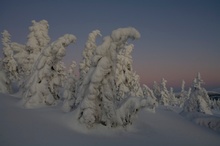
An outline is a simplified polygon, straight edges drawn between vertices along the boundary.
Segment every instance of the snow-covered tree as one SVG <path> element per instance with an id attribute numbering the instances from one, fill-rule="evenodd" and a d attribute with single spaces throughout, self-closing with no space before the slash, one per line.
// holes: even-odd
<path id="1" fill-rule="evenodd" d="M 67 76 L 66 74 L 64 62 L 60 61 L 55 65 L 54 65 L 52 69 L 53 69 L 53 71 L 50 77 L 49 82 L 50 85 L 49 88 L 53 96 L 54 97 L 58 99 L 60 98 L 60 88 L 63 87 L 66 80 L 66 76 Z"/>
<path id="2" fill-rule="evenodd" d="M 63 111 L 68 112 L 74 107 L 76 98 L 76 92 L 77 78 L 75 72 L 77 65 L 75 61 L 72 61 L 72 64 L 70 66 L 67 77 L 66 82 L 64 85 L 64 91 L 63 95 L 64 101 L 62 109 Z"/>
<path id="3" fill-rule="evenodd" d="M 11 56 L 5 57 L 3 60 L 3 68 L 7 74 L 9 79 L 11 82 L 16 80 L 20 77 L 18 77 L 17 67 L 17 63 L 14 58 L 12 54 Z"/>
<path id="4" fill-rule="evenodd" d="M 84 80 L 83 79 L 89 70 L 91 66 L 92 57 L 94 56 L 95 50 L 97 47 L 96 42 L 96 38 L 99 36 L 101 36 L 101 34 L 99 30 L 95 30 L 93 31 L 89 34 L 88 39 L 85 45 L 85 47 L 82 54 L 83 59 L 80 63 L 79 66 L 80 76 L 80 80 Z"/>
<path id="5" fill-rule="evenodd" d="M 13 56 L 13 51 L 11 47 L 11 39 L 10 41 L 11 35 L 7 32 L 9 31 L 4 30 L 2 34 L 3 53 L 3 58 L 1 62 L 1 66 L 2 74 L 6 74 L 6 76 L 4 76 L 8 79 L 4 79 L 8 81 L 7 86 L 4 87 L 6 88 L 8 92 L 11 92 L 11 82 L 17 79 L 18 79 L 17 66 L 17 64 Z"/>
<path id="6" fill-rule="evenodd" d="M 148 86 L 144 84 L 142 88 L 143 88 L 142 91 L 143 89 L 143 94 L 144 96 L 147 100 L 146 108 L 150 109 L 151 111 L 155 112 L 155 108 L 159 105 L 158 104 L 156 100 L 156 98 L 153 92 Z"/>
<path id="7" fill-rule="evenodd" d="M 179 95 L 178 104 L 180 107 L 184 107 L 183 106 L 185 102 L 189 97 L 189 94 L 190 90 L 192 89 L 189 89 L 189 91 L 186 91 L 185 88 L 185 82 L 186 81 L 182 80 L 181 89 L 181 91 Z"/>
<path id="8" fill-rule="evenodd" d="M 4 70 L 3 71 L 2 60 L 0 57 L 0 69 L 1 67 L 0 72 L 0 92 L 3 93 L 10 93 L 11 90 L 10 86 L 10 82 L 11 83 L 6 74 Z"/>
<path id="9" fill-rule="evenodd" d="M 32 22 L 32 26 L 29 27 L 29 30 L 30 32 L 27 37 L 28 37 L 27 44 L 26 42 L 27 49 L 30 53 L 31 54 L 39 55 L 39 54 L 41 51 L 43 49 L 48 46 L 48 45 L 50 41 L 50 37 L 48 35 L 49 24 L 48 23 L 46 20 L 42 20 L 38 22 L 37 23 L 34 19 Z M 38 56 L 33 56 L 36 57 Z"/>
<path id="10" fill-rule="evenodd" d="M 3 50 L 3 55 L 5 56 L 9 56 L 13 55 L 13 52 L 10 46 L 11 42 L 11 36 L 7 30 L 4 30 L 2 34 L 2 38 Z"/>
<path id="11" fill-rule="evenodd" d="M 119 126 L 125 126 L 132 123 L 132 119 L 139 109 L 145 105 L 147 101 L 142 98 L 127 98 L 122 101 L 120 105 L 116 104 L 116 100 L 115 77 L 116 65 L 117 59 L 117 55 L 120 50 L 125 48 L 124 46 L 129 38 L 136 39 L 140 37 L 139 33 L 136 29 L 132 28 L 119 28 L 121 29 L 114 30 L 110 36 L 105 37 L 102 44 L 96 48 L 94 57 L 93 55 L 92 65 L 83 81 L 82 86 L 79 93 L 81 93 L 77 100 L 78 103 L 80 103 L 78 115 L 79 122 L 84 124 L 88 127 L 92 127 L 96 124 L 101 124 L 112 127 Z"/>
<path id="12" fill-rule="evenodd" d="M 85 47 L 82 54 L 83 59 L 82 60 L 79 64 L 79 79 L 77 83 L 77 92 L 79 93 L 75 93 L 78 95 L 76 96 L 80 96 L 81 93 L 79 92 L 81 87 L 82 89 L 83 87 L 83 81 L 90 68 L 92 67 L 92 60 L 95 53 L 96 47 L 97 49 L 96 40 L 98 36 L 102 36 L 99 30 L 95 30 L 93 31 L 88 35 L 88 39 L 85 45 Z M 76 101 L 76 105 L 77 104 L 80 102 Z"/>
<path id="13" fill-rule="evenodd" d="M 211 108 L 214 110 L 220 110 L 220 99 L 215 99 L 211 100 Z"/>
<path id="14" fill-rule="evenodd" d="M 132 71 L 132 67 L 131 62 L 132 64 L 132 58 L 130 54 L 132 50 L 134 45 L 132 44 L 125 46 L 125 49 L 120 50 L 117 55 L 116 65 L 115 74 L 115 82 L 116 96 L 118 100 L 124 99 L 124 97 L 130 94 L 131 84 Z"/>
<path id="15" fill-rule="evenodd" d="M 26 45 L 26 49 L 28 53 L 27 59 L 28 63 L 28 64 L 25 65 L 27 69 L 26 72 L 26 73 L 28 76 L 31 72 L 32 67 L 35 62 L 40 54 L 42 50 L 48 46 L 50 41 L 50 37 L 48 35 L 48 31 L 49 25 L 47 21 L 46 20 L 42 20 L 38 22 L 37 23 L 34 19 L 32 22 L 32 26 L 29 27 L 29 30 L 30 32 L 27 37 L 28 39 Z"/>
<path id="16" fill-rule="evenodd" d="M 120 50 L 117 55 L 116 67 L 115 76 L 116 96 L 118 100 L 124 99 L 124 97 L 129 96 L 143 97 L 143 92 L 139 82 L 139 77 L 133 70 L 132 65 L 133 61 L 132 58 L 131 53 L 134 47 L 133 43 L 128 45 L 126 44 L 123 49 Z"/>
<path id="17" fill-rule="evenodd" d="M 170 87 L 169 98 L 169 104 L 173 106 L 177 106 L 178 105 L 178 101 L 176 97 L 172 87 Z"/>
<path id="18" fill-rule="evenodd" d="M 132 76 L 131 80 L 132 78 L 131 83 L 132 87 L 130 91 L 131 95 L 132 96 L 139 97 L 143 97 L 143 93 L 142 89 L 140 85 L 140 81 L 139 83 L 140 78 L 139 75 L 138 75 L 134 72 L 132 75 Z"/>
<path id="19" fill-rule="evenodd" d="M 28 64 L 29 64 L 29 54 L 27 50 L 26 51 L 26 46 L 15 42 L 12 42 L 11 45 L 12 49 L 14 53 L 14 56 L 13 56 L 17 63 L 17 65 L 18 79 L 21 83 L 23 79 L 24 81 L 24 78 L 28 76 L 27 72 L 29 69 L 30 68 Z"/>
<path id="20" fill-rule="evenodd" d="M 157 98 L 157 102 L 159 102 L 161 95 L 161 90 L 159 84 L 155 81 L 154 81 L 152 89 L 153 89 L 153 92 L 156 98 Z"/>
<path id="21" fill-rule="evenodd" d="M 57 74 L 55 69 L 57 65 L 62 59 L 65 55 L 65 50 L 67 46 L 71 43 L 75 42 L 76 38 L 74 35 L 66 34 L 58 39 L 58 40 L 52 43 L 52 44 L 42 51 L 35 64 L 34 64 L 32 73 L 26 81 L 23 88 L 23 94 L 25 102 L 25 106 L 28 108 L 31 108 L 42 104 L 51 105 L 55 104 L 57 99 L 57 96 L 54 97 L 54 92 L 51 86 L 51 78 L 53 74 Z M 59 80 L 56 76 L 53 80 Z"/>
<path id="22" fill-rule="evenodd" d="M 161 105 L 165 105 L 165 106 L 169 105 L 169 99 L 170 101 L 169 95 L 169 91 L 168 91 L 166 86 L 167 80 L 166 81 L 163 77 L 162 79 L 160 89 L 160 94 L 161 96 L 159 102 Z"/>
<path id="23" fill-rule="evenodd" d="M 201 84 L 205 83 L 202 81 L 200 73 L 198 73 L 196 78 L 194 79 L 191 92 L 189 96 L 189 98 L 185 103 L 183 107 L 183 111 L 188 112 L 200 112 L 206 114 L 212 114 L 211 109 L 210 101 L 209 97 L 205 88 L 201 87 Z"/>

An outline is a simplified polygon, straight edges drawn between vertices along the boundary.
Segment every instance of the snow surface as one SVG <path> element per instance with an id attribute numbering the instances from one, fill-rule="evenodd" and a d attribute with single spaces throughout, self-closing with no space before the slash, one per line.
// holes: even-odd
<path id="1" fill-rule="evenodd" d="M 93 146 L 108 146 L 112 145 L 117 146 L 117 145 L 124 146 L 142 145 L 159 146 L 163 145 L 170 146 L 219 146 L 220 144 L 220 133 L 198 125 L 185 118 L 179 114 L 179 109 L 171 109 L 166 107 L 160 106 L 157 108 L 155 113 L 149 112 L 145 110 L 139 112 L 138 117 L 133 126 L 126 130 L 118 129 L 108 129 L 104 127 L 99 127 L 96 129 L 86 130 L 81 126 L 74 122 L 74 112 L 66 113 L 62 113 L 61 106 L 51 107 L 47 107 L 39 109 L 23 109 L 20 103 L 20 100 L 12 96 L 0 93 L 0 146 L 59 146 L 63 145 L 68 146 L 77 145 L 84 146 L 88 145 Z"/>

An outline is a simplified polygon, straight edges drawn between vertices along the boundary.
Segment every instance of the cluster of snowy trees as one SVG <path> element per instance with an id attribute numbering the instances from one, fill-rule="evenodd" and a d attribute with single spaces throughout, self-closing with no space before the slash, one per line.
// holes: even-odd
<path id="1" fill-rule="evenodd" d="M 220 110 L 220 99 L 217 100 L 213 99 L 215 100 L 211 100 L 211 108 L 215 110 Z"/>
<path id="2" fill-rule="evenodd" d="M 0 92 L 7 93 L 13 93 L 12 88 L 12 83 L 16 83 L 21 94 L 25 108 L 33 108 L 45 105 L 57 105 L 58 102 L 63 102 L 63 111 L 68 112 L 73 110 L 77 110 L 77 118 L 80 123 L 84 124 L 89 128 L 93 127 L 98 124 L 101 124 L 110 127 L 125 127 L 133 122 L 138 111 L 143 108 L 154 111 L 158 104 L 166 106 L 170 105 L 183 107 L 183 110 L 189 112 L 196 111 L 211 114 L 210 103 L 206 90 L 201 87 L 202 81 L 199 73 L 195 79 L 192 88 L 187 91 L 185 89 L 185 81 L 182 82 L 182 90 L 177 98 L 171 87 L 169 91 L 166 86 L 167 81 L 163 78 L 160 84 L 154 83 L 152 90 L 146 85 L 140 86 L 139 77 L 133 69 L 132 64 L 133 60 L 131 54 L 135 45 L 127 43 L 129 39 L 134 40 L 140 38 L 140 34 L 136 29 L 131 27 L 125 28 L 120 28 L 113 31 L 110 35 L 103 38 L 103 42 L 99 45 L 96 44 L 97 37 L 102 37 L 101 32 L 97 30 L 92 31 L 89 35 L 82 54 L 83 59 L 79 64 L 79 76 L 76 75 L 77 63 L 73 60 L 68 70 L 65 66 L 62 60 L 65 55 L 66 48 L 72 43 L 76 43 L 76 37 L 71 34 L 66 34 L 51 43 L 48 33 L 49 27 L 47 20 L 42 20 L 38 22 L 32 20 L 32 26 L 30 26 L 26 44 L 19 44 L 11 41 L 11 37 L 8 31 L 5 30 L 2 34 L 3 54 L 3 59 L 0 60 Z"/>
<path id="3" fill-rule="evenodd" d="M 172 86 L 168 92 L 166 85 L 167 81 L 163 78 L 160 85 L 156 82 L 154 82 L 153 88 L 153 92 L 156 98 L 158 103 L 165 106 L 177 106 L 183 108 L 183 112 L 198 112 L 206 114 L 212 114 L 211 108 L 212 106 L 212 101 L 211 101 L 205 88 L 202 87 L 203 81 L 201 78 L 201 76 L 199 72 L 193 81 L 191 88 L 190 88 L 187 90 L 185 90 L 185 82 L 184 80 L 182 81 L 181 92 L 176 95 L 174 94 Z"/>
<path id="4" fill-rule="evenodd" d="M 76 42 L 76 37 L 71 34 L 66 34 L 51 43 L 48 33 L 49 27 L 47 20 L 42 20 L 38 22 L 32 20 L 32 26 L 28 27 L 30 32 L 27 37 L 27 44 L 19 44 L 15 42 L 11 42 L 11 37 L 8 31 L 5 30 L 2 34 L 3 52 L 3 59 L 1 59 L 0 84 L 0 91 L 4 93 L 13 93 L 12 88 L 12 82 L 18 86 L 25 108 L 34 108 L 47 105 L 57 105 L 58 102 L 63 102 L 63 111 L 70 112 L 68 111 L 77 110 L 78 121 L 88 127 L 92 127 L 98 124 L 101 124 L 110 127 L 124 127 L 131 124 L 138 111 L 143 108 L 148 108 L 153 111 L 157 105 L 155 97 L 151 97 L 152 91 L 145 86 L 142 88 L 139 82 L 139 76 L 133 71 L 132 64 L 132 58 L 131 53 L 134 47 L 134 44 L 128 44 L 128 39 L 134 40 L 140 38 L 140 34 L 136 29 L 131 27 L 125 28 L 120 28 L 113 31 L 111 35 L 104 37 L 103 41 L 100 45 L 96 45 L 96 38 L 101 36 L 101 32 L 97 30 L 92 31 L 89 35 L 82 54 L 83 58 L 79 65 L 79 78 L 75 74 L 77 65 L 74 60 L 68 70 L 62 61 L 68 45 Z"/>
<path id="5" fill-rule="evenodd" d="M 165 106 L 174 106 L 183 107 L 183 106 L 185 102 L 189 97 L 191 89 L 190 87 L 188 91 L 185 90 L 185 83 L 184 79 L 182 82 L 181 91 L 179 94 L 175 94 L 172 87 L 171 86 L 169 91 L 167 88 L 167 79 L 166 81 L 163 77 L 160 84 L 159 84 L 155 81 L 154 80 L 153 88 L 153 92 L 156 98 L 158 103 Z"/>

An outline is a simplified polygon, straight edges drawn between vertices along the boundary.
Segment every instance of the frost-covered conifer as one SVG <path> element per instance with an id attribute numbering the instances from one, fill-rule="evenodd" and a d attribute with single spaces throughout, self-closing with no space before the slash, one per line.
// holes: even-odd
<path id="1" fill-rule="evenodd" d="M 64 86 L 64 81 L 65 83 L 66 77 L 68 75 L 66 75 L 64 62 L 60 61 L 58 63 L 53 66 L 53 70 L 49 80 L 49 86 L 50 84 L 49 88 L 53 96 L 54 97 L 58 99 L 60 98 L 60 93 L 59 95 L 60 89 L 60 88 Z"/>
<path id="2" fill-rule="evenodd" d="M 216 110 L 220 110 L 220 99 L 215 100 L 215 99 L 211 101 L 212 109 Z"/>
<path id="3" fill-rule="evenodd" d="M 161 83 L 160 92 L 161 96 L 159 102 L 162 106 L 163 105 L 167 106 L 169 103 L 169 99 L 170 101 L 169 97 L 169 93 L 166 87 L 167 79 L 166 81 L 163 77 Z"/>
<path id="4" fill-rule="evenodd" d="M 84 124 L 88 127 L 92 127 L 96 124 L 101 124 L 112 127 L 119 126 L 125 126 L 132 123 L 132 119 L 139 109 L 146 104 L 146 100 L 139 98 L 127 98 L 119 103 L 121 103 L 120 105 L 116 103 L 116 98 L 115 79 L 116 63 L 117 59 L 117 55 L 120 50 L 125 48 L 126 41 L 130 38 L 132 39 L 136 39 L 140 37 L 139 33 L 136 29 L 132 28 L 119 28 L 121 29 L 114 30 L 110 36 L 105 37 L 102 44 L 96 48 L 95 53 L 94 57 L 93 55 L 92 65 L 85 77 L 82 84 L 82 88 L 80 88 L 80 95 L 77 100 L 80 103 L 78 117 L 79 121 Z"/>
<path id="5" fill-rule="evenodd" d="M 147 108 L 153 111 L 154 112 L 155 112 L 155 108 L 159 105 L 158 104 L 156 100 L 156 98 L 153 92 L 148 86 L 144 84 L 142 88 L 143 88 L 142 91 L 143 89 L 143 94 L 144 96 L 147 100 L 146 108 Z"/>
<path id="6" fill-rule="evenodd" d="M 178 101 L 176 97 L 172 87 L 170 87 L 169 97 L 169 101 L 170 103 L 169 104 L 173 106 L 177 106 L 178 105 Z"/>
<path id="7" fill-rule="evenodd" d="M 92 65 L 92 60 L 95 53 L 95 49 L 97 48 L 96 41 L 97 37 L 100 36 L 101 36 L 101 34 L 99 30 L 95 30 L 93 31 L 88 35 L 88 39 L 85 45 L 85 47 L 82 54 L 83 59 L 82 60 L 79 65 L 79 75 L 80 75 L 77 85 L 78 90 L 76 91 L 80 91 L 80 88 L 83 88 L 83 81 L 85 77 Z M 81 93 L 77 93 L 77 96 L 80 96 Z M 78 104 L 78 102 L 75 103 Z"/>
<path id="8" fill-rule="evenodd" d="M 216 99 L 210 101 L 211 103 L 211 109 L 215 110 L 219 110 L 217 102 L 219 100 L 214 100 Z"/>
<path id="9" fill-rule="evenodd" d="M 10 41 L 11 35 L 7 32 L 9 31 L 4 30 L 2 34 L 3 53 L 3 58 L 1 64 L 1 69 L 3 73 L 1 74 L 6 74 L 6 76 L 4 76 L 8 79 L 4 79 L 8 82 L 5 87 L 9 93 L 10 91 L 11 93 L 11 88 L 10 86 L 12 85 L 10 85 L 12 81 L 16 80 L 18 77 L 17 68 L 17 64 L 13 56 L 13 51 L 11 47 L 11 39 Z"/>
<path id="10" fill-rule="evenodd" d="M 2 66 L 5 71 L 8 75 L 9 80 L 12 81 L 17 79 L 18 78 L 17 67 L 17 62 L 15 61 L 13 51 L 11 47 L 11 41 L 10 39 L 11 35 L 7 32 L 9 31 L 4 30 L 4 32 L 2 34 L 3 38 L 2 36 L 3 52 L 4 58 L 2 60 Z"/>
<path id="11" fill-rule="evenodd" d="M 185 103 L 183 107 L 183 111 L 188 112 L 200 112 L 206 114 L 212 114 L 211 110 L 210 101 L 209 97 L 205 88 L 201 87 L 201 84 L 204 83 L 202 79 L 201 78 L 200 73 L 198 73 L 196 78 L 194 79 L 191 92 L 189 96 L 189 98 Z"/>
<path id="12" fill-rule="evenodd" d="M 134 45 L 132 44 L 128 45 L 125 45 L 125 49 L 122 49 L 118 52 L 117 57 L 116 63 L 115 76 L 116 96 L 118 100 L 124 99 L 124 97 L 130 94 L 131 89 L 132 85 L 131 86 L 132 80 L 132 78 L 131 80 L 133 73 L 132 64 L 132 60 L 131 53 L 133 49 Z"/>
<path id="13" fill-rule="evenodd" d="M 160 87 L 156 81 L 154 81 L 153 86 L 153 92 L 155 96 L 156 97 L 158 102 L 159 102 L 161 95 L 161 91 Z"/>
<path id="14" fill-rule="evenodd" d="M 58 39 L 58 40 L 54 42 L 49 46 L 45 49 L 43 51 L 38 58 L 35 64 L 34 65 L 32 73 L 29 77 L 27 81 L 25 83 L 23 88 L 24 92 L 23 95 L 25 99 L 25 105 L 27 108 L 31 108 L 42 104 L 51 105 L 55 104 L 57 99 L 56 94 L 54 98 L 54 92 L 51 87 L 50 83 L 51 77 L 56 71 L 55 69 L 57 65 L 62 59 L 65 55 L 65 50 L 67 46 L 71 43 L 75 42 L 76 38 L 74 35 L 66 34 Z"/>
<path id="15" fill-rule="evenodd" d="M 40 53 L 42 49 L 44 49 L 47 45 L 48 47 L 48 45 L 50 41 L 50 37 L 48 35 L 48 31 L 49 25 L 47 21 L 46 20 L 42 20 L 38 22 L 37 23 L 34 19 L 32 22 L 32 26 L 29 27 L 30 34 L 29 32 L 28 39 L 26 45 L 27 46 L 27 50 L 32 54 L 32 53 L 37 55 L 38 54 Z"/>
<path id="16" fill-rule="evenodd" d="M 33 65 L 37 59 L 43 49 L 48 46 L 48 45 L 50 41 L 50 37 L 48 35 L 48 31 L 49 25 L 47 21 L 46 20 L 42 20 L 38 22 L 37 23 L 34 19 L 32 22 L 32 26 L 29 27 L 29 30 L 30 32 L 27 37 L 28 39 L 26 45 L 26 49 L 28 52 L 27 61 L 28 59 L 28 64 L 26 66 L 28 69 L 26 73 L 28 76 L 31 72 L 31 70 Z"/>
<path id="17" fill-rule="evenodd" d="M 183 79 L 181 86 L 181 90 L 178 101 L 180 103 L 178 103 L 180 107 L 184 107 L 183 106 L 185 102 L 189 97 L 189 91 L 186 91 L 185 88 L 185 82 Z"/>
<path id="18" fill-rule="evenodd" d="M 64 85 L 64 91 L 63 95 L 64 101 L 62 109 L 63 111 L 68 112 L 74 107 L 76 98 L 76 92 L 77 78 L 75 73 L 75 69 L 77 65 L 75 61 L 72 61 L 72 64 L 70 66 L 67 77 L 66 82 Z"/>
<path id="19" fill-rule="evenodd" d="M 101 36 L 101 34 L 99 30 L 95 30 L 93 31 L 89 34 L 88 39 L 85 45 L 85 47 L 82 54 L 83 59 L 80 63 L 79 65 L 80 75 L 80 79 L 83 79 L 85 75 L 89 70 L 91 66 L 92 57 L 94 56 L 95 50 L 97 46 L 96 45 L 96 38 L 99 36 Z"/>
<path id="20" fill-rule="evenodd" d="M 12 42 L 11 45 L 12 49 L 14 53 L 14 56 L 13 56 L 17 63 L 17 66 L 18 78 L 20 81 L 21 83 L 23 79 L 28 75 L 27 72 L 28 71 L 30 67 L 29 66 L 29 57 L 30 57 L 25 45 L 19 44 L 15 42 Z"/>
<path id="21" fill-rule="evenodd" d="M 140 81 L 139 76 L 140 75 L 138 75 L 134 72 L 132 75 L 131 82 L 131 86 L 132 84 L 130 91 L 131 96 L 138 97 L 143 97 L 143 92 L 141 87 L 140 84 L 139 79 Z"/>
<path id="22" fill-rule="evenodd" d="M 11 89 L 10 87 L 10 83 L 11 83 L 6 74 L 4 70 L 3 71 L 2 60 L 0 57 L 0 92 L 3 93 L 10 93 Z"/>
<path id="23" fill-rule="evenodd" d="M 133 61 L 132 58 L 131 53 L 134 47 L 134 44 L 124 45 L 124 49 L 122 49 L 118 52 L 117 57 L 116 66 L 115 77 L 116 95 L 118 100 L 120 100 L 127 96 L 143 97 L 143 92 L 139 82 L 139 77 L 133 70 L 132 65 Z"/>

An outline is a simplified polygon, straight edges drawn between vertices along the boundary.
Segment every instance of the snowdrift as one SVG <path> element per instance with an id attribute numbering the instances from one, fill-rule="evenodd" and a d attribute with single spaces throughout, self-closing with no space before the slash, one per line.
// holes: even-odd
<path id="1" fill-rule="evenodd" d="M 159 146 L 163 145 L 176 146 L 193 146 L 197 145 L 202 146 L 220 146 L 219 136 L 220 133 L 198 125 L 185 118 L 177 112 L 163 106 L 159 106 L 154 113 L 144 110 L 139 113 L 138 118 L 133 125 L 133 126 L 123 130 L 121 129 L 111 129 L 100 127 L 91 130 L 85 131 L 76 123 L 74 123 L 73 116 L 74 113 L 64 113 L 60 110 L 61 106 L 51 107 L 47 107 L 39 109 L 25 109 L 19 104 L 20 100 L 14 97 L 0 93 L 0 145 L 5 146 L 13 145 L 20 146 L 58 146 L 63 145 L 68 146 L 77 145 L 84 146 L 88 145 L 95 146 L 111 146 L 109 145 L 119 146 L 150 145 Z"/>

